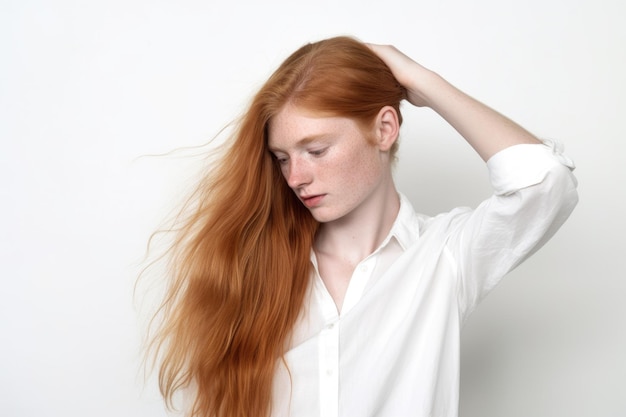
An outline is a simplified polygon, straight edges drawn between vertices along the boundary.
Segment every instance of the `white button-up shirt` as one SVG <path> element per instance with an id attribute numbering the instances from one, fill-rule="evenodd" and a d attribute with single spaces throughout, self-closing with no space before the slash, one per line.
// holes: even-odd
<path id="1" fill-rule="evenodd" d="M 502 277 L 545 243 L 566 219 L 577 202 L 576 181 L 571 172 L 574 167 L 553 142 L 542 145 L 516 145 L 494 155 L 487 164 L 495 194 L 475 209 L 461 208 L 433 217 L 416 214 L 407 199 L 402 195 L 399 214 L 387 237 L 376 251 L 358 264 L 351 278 L 340 314 L 319 275 L 316 258 L 312 252 L 312 283 L 300 318 L 295 327 L 289 348 L 275 375 L 272 416 L 318 417 L 423 416 L 442 417 L 457 416 L 459 395 L 459 346 L 461 326 L 469 314 Z"/>

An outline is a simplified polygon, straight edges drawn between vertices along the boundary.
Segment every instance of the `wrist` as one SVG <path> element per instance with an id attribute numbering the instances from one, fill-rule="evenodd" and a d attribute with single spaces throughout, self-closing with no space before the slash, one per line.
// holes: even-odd
<path id="1" fill-rule="evenodd" d="M 446 92 L 448 90 L 453 87 L 442 77 L 437 73 L 431 70 L 421 67 L 420 71 L 414 71 L 407 87 L 408 100 L 417 105 L 429 107 L 433 108 L 437 107 L 437 103 Z"/>

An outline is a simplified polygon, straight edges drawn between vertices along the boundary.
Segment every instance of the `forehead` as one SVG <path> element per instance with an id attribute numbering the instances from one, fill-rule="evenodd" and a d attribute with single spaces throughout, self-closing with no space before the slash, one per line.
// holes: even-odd
<path id="1" fill-rule="evenodd" d="M 311 142 L 339 136 L 351 132 L 359 131 L 356 122 L 349 118 L 336 116 L 331 116 L 311 111 L 289 104 L 282 108 L 280 112 L 270 119 L 268 126 L 268 147 L 272 150 L 287 150 L 293 147 L 305 145 Z"/>

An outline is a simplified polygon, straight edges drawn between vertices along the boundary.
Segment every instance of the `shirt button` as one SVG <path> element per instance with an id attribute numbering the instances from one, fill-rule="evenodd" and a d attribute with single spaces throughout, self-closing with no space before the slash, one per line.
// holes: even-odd
<path id="1" fill-rule="evenodd" d="M 360 265 L 360 271 L 363 272 L 367 272 L 368 268 L 366 265 L 362 265 L 361 267 Z"/>
<path id="2" fill-rule="evenodd" d="M 328 369 L 326 372 L 327 376 L 332 376 L 333 372 L 332 369 Z"/>

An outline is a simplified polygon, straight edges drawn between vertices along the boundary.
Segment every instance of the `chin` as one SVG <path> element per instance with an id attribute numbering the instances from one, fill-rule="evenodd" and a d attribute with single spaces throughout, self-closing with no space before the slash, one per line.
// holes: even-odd
<path id="1" fill-rule="evenodd" d="M 315 220 L 320 223 L 327 223 L 332 221 L 336 219 L 335 218 L 323 215 L 316 215 L 312 213 Z"/>
<path id="2" fill-rule="evenodd" d="M 326 210 L 320 209 L 316 210 L 314 209 L 310 211 L 313 217 L 320 223 L 329 223 L 340 219 L 346 214 L 342 213 L 333 212 Z"/>

